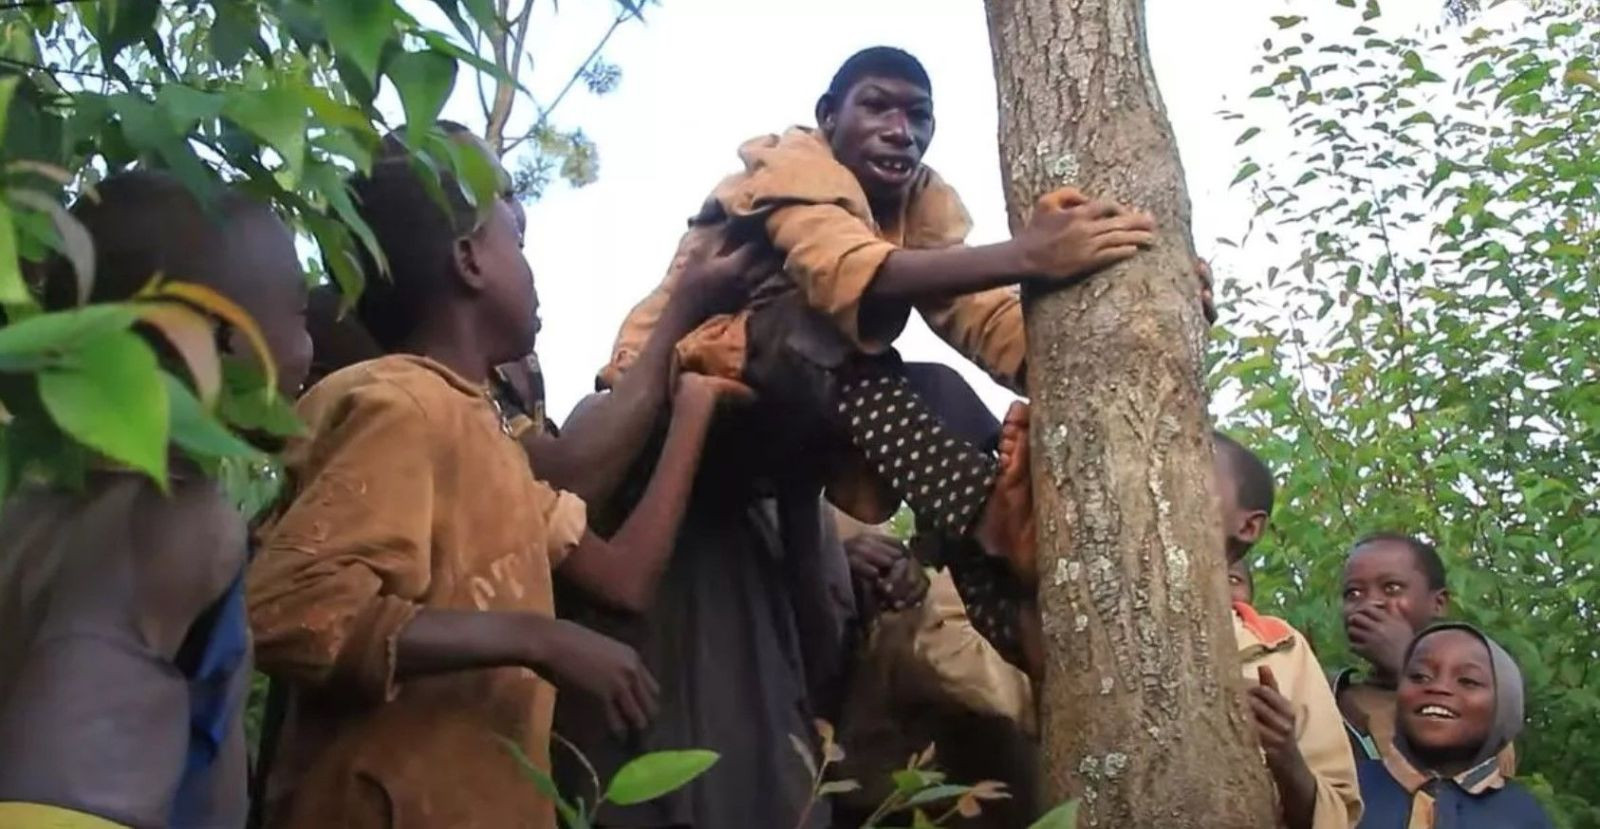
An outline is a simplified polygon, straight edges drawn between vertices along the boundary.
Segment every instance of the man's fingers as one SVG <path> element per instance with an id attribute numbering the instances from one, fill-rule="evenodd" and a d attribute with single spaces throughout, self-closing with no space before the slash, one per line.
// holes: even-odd
<path id="1" fill-rule="evenodd" d="M 1063 211 L 1087 203 L 1089 198 L 1076 188 L 1067 187 L 1055 190 L 1040 197 L 1036 204 L 1036 210 L 1040 212 L 1054 212 Z"/>
<path id="2" fill-rule="evenodd" d="M 1155 244 L 1155 234 L 1149 231 L 1137 230 L 1120 230 L 1103 233 L 1094 237 L 1095 244 L 1102 248 L 1108 248 L 1133 247 L 1147 249 Z"/>
<path id="3" fill-rule="evenodd" d="M 1141 249 L 1135 246 L 1118 247 L 1101 249 L 1095 253 L 1090 262 L 1092 270 L 1100 270 L 1127 260 L 1138 254 Z"/>
<path id="4" fill-rule="evenodd" d="M 1274 675 L 1269 666 L 1263 665 L 1258 667 L 1258 679 L 1261 685 L 1276 692 L 1279 688 Z"/>

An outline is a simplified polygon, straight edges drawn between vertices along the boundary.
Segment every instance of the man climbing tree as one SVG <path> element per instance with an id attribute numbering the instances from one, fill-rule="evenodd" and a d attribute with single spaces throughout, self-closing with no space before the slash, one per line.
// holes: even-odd
<path id="1" fill-rule="evenodd" d="M 1041 723 L 1048 794 L 1059 800 L 1078 798 L 1083 826 L 1266 827 L 1277 824 L 1274 794 L 1242 706 L 1212 485 L 1212 451 L 1201 372 L 1206 322 L 1192 290 L 1189 206 L 1180 162 L 1146 49 L 1141 0 L 986 0 L 998 87 L 1003 174 L 1012 226 L 1021 227 L 1037 195 L 1067 184 L 1153 213 L 1161 230 L 1155 248 L 1095 279 L 1064 290 L 1025 297 L 1029 388 L 1034 404 L 1033 457 L 1040 540 L 1040 598 L 1047 657 Z"/>

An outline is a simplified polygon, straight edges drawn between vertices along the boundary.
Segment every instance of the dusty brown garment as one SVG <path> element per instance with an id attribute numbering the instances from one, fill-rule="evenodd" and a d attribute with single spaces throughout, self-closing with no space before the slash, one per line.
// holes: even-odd
<path id="1" fill-rule="evenodd" d="M 583 503 L 534 479 L 522 448 L 507 436 L 486 393 L 431 360 L 394 354 L 332 374 L 304 397 L 299 408 L 309 430 L 284 456 L 294 485 L 293 501 L 268 529 L 249 576 L 251 619 L 262 669 L 291 685 L 290 705 L 267 793 L 270 826 L 554 827 L 553 809 L 522 776 L 499 737 L 510 739 L 545 768 L 555 688 L 522 667 L 477 670 L 395 681 L 395 646 L 402 629 L 422 607 L 553 613 L 551 569 L 578 543 L 587 525 Z"/>
<path id="2" fill-rule="evenodd" d="M 853 345 L 868 354 L 886 351 L 905 325 L 905 310 L 886 319 L 862 320 L 861 299 L 883 262 L 896 248 L 937 249 L 961 245 L 972 227 L 970 217 L 956 192 L 929 167 L 919 169 L 901 219 L 893 226 L 877 226 L 865 195 L 851 172 L 835 161 L 825 140 L 811 128 L 793 127 L 781 135 L 765 135 L 746 142 L 738 152 L 746 170 L 721 181 L 685 235 L 662 283 L 628 314 L 616 341 L 611 362 L 601 373 L 602 385 L 609 385 L 632 364 L 661 315 L 689 255 L 718 240 L 727 223 L 757 222 L 775 250 L 775 258 L 761 266 L 769 272 L 754 301 L 788 290 L 799 290 L 810 306 L 826 314 Z M 919 303 L 917 309 L 936 333 L 1003 383 L 1016 389 L 1025 351 L 1019 295 L 1013 288 L 1000 289 Z M 710 320 L 679 343 L 679 359 L 687 370 L 739 379 L 742 367 L 749 309 Z"/>

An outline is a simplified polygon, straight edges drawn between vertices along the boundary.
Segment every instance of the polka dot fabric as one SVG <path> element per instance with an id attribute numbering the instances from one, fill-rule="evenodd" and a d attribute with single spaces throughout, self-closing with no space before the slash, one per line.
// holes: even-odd
<path id="1" fill-rule="evenodd" d="M 955 537 L 965 536 L 983 510 L 994 482 L 998 462 L 992 456 L 951 435 L 902 376 L 886 369 L 860 372 L 840 381 L 839 412 L 854 443 L 875 469 L 910 506 L 923 525 Z"/>

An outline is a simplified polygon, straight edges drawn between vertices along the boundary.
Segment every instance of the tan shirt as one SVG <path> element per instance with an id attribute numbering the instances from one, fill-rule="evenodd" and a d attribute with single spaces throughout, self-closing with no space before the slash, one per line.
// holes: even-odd
<path id="1" fill-rule="evenodd" d="M 266 532 L 249 577 L 250 612 L 260 668 L 294 688 L 268 794 L 271 824 L 294 826 L 554 827 L 553 807 L 523 778 L 500 737 L 514 741 L 535 763 L 546 766 L 555 689 L 531 670 L 507 667 L 395 680 L 396 640 L 420 608 L 514 611 L 553 615 L 552 570 L 580 540 L 587 524 L 583 502 L 535 480 L 521 447 L 506 434 L 485 392 L 426 358 L 396 355 L 361 363 L 333 374 L 309 392 L 299 406 L 308 431 L 285 452 L 294 498 Z"/>
<path id="2" fill-rule="evenodd" d="M 887 350 L 903 328 L 907 313 L 863 321 L 861 301 L 882 264 L 896 248 L 937 249 L 962 245 L 972 226 L 970 217 L 956 192 L 929 167 L 920 168 L 901 218 L 891 226 L 878 226 L 856 177 L 834 159 L 826 141 L 813 130 L 796 126 L 779 135 L 765 135 L 746 142 L 738 151 L 745 170 L 721 181 L 681 242 L 663 282 L 629 313 L 618 335 L 610 364 L 601 373 L 601 385 L 610 385 L 633 363 L 661 315 L 690 254 L 718 241 L 728 221 L 758 221 L 774 249 L 774 259 L 758 266 L 802 293 L 810 306 L 826 314 L 853 345 L 870 354 Z M 918 303 L 916 308 L 936 334 L 1003 383 L 1017 390 L 1026 352 L 1019 295 L 1014 286 Z M 743 363 L 746 311 L 711 319 L 678 344 L 680 363 L 688 370 L 739 379 Z M 775 287 L 769 284 L 756 291 L 757 301 Z"/>
<path id="3" fill-rule="evenodd" d="M 1279 618 L 1258 615 L 1250 606 L 1238 602 L 1232 615 L 1243 675 L 1250 684 L 1258 681 L 1258 668 L 1269 667 L 1284 697 L 1294 706 L 1299 750 L 1317 781 L 1314 829 L 1353 829 L 1359 822 L 1362 810 L 1354 758 L 1343 730 L 1343 722 L 1322 668 L 1305 637 Z"/>

